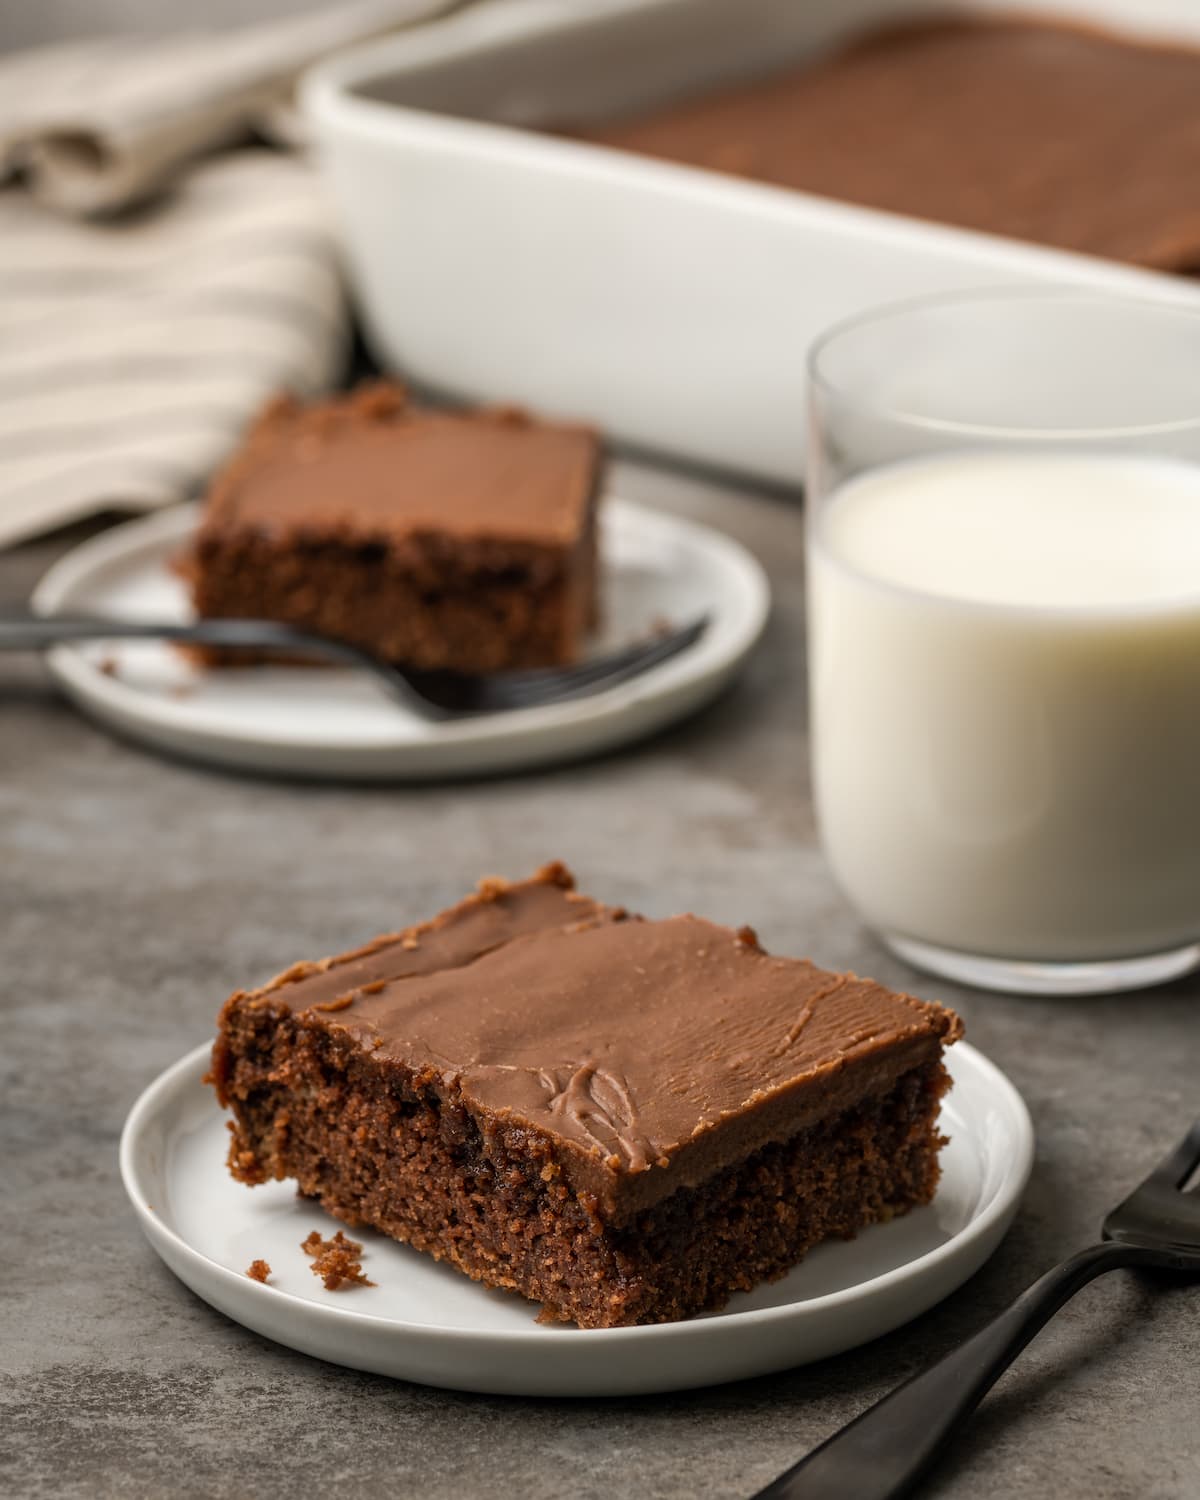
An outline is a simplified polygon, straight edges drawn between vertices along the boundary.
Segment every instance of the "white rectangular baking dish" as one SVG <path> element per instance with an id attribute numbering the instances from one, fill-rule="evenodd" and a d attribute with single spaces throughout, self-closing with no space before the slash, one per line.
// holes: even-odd
<path id="1" fill-rule="evenodd" d="M 428 387 L 469 398 L 510 400 L 595 421 L 621 440 L 787 483 L 800 478 L 804 440 L 804 356 L 813 337 L 830 322 L 884 300 L 947 289 L 1023 281 L 1069 283 L 1184 299 L 1200 297 L 1200 287 L 1186 280 L 853 206 L 532 132 L 531 124 L 603 118 L 811 54 L 866 24 L 918 9 L 906 0 L 505 0 L 333 59 L 306 79 L 303 99 L 345 237 L 350 272 L 371 344 L 382 361 Z M 1132 32 L 1200 41 L 1200 6 L 1191 0 L 969 0 L 971 8 L 1073 15 Z"/>

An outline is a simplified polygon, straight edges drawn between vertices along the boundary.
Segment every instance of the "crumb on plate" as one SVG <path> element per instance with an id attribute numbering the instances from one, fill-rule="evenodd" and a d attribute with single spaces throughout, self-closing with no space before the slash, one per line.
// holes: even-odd
<path id="1" fill-rule="evenodd" d="M 313 1259 L 310 1270 L 321 1278 L 327 1290 L 336 1290 L 344 1285 L 375 1286 L 363 1273 L 361 1262 L 362 1244 L 348 1239 L 340 1229 L 331 1239 L 325 1239 L 314 1229 L 301 1244 L 301 1248 Z"/>

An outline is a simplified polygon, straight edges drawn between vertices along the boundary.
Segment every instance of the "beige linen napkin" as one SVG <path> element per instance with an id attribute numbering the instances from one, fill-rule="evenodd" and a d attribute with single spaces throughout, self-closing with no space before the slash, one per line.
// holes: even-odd
<path id="1" fill-rule="evenodd" d="M 334 381 L 344 358 L 349 321 L 338 273 L 337 246 L 318 181 L 302 155 L 246 144 L 255 132 L 279 140 L 295 77 L 309 62 L 351 42 L 443 14 L 462 0 L 365 0 L 296 19 L 219 35 L 100 41 L 0 56 L 0 221 L 0 547 L 107 507 L 150 508 L 184 497 L 218 464 L 264 399 L 282 387 L 312 392 Z"/>

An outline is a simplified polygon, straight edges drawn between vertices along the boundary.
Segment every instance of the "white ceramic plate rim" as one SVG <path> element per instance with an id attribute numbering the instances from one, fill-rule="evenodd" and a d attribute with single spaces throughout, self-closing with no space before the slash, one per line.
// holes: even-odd
<path id="1" fill-rule="evenodd" d="M 868 1293 L 899 1287 L 936 1269 L 941 1262 L 959 1258 L 977 1241 L 986 1240 L 998 1221 L 1011 1216 L 1027 1184 L 1033 1165 L 1034 1131 L 1026 1105 L 1013 1084 L 999 1068 L 970 1044 L 958 1041 L 947 1056 L 954 1073 L 973 1068 L 1006 1114 L 1014 1139 L 1011 1159 L 990 1200 L 966 1225 L 937 1247 L 890 1271 L 827 1294 L 769 1308 L 717 1314 L 673 1323 L 614 1329 L 555 1329 L 554 1346 L 618 1346 L 706 1339 L 715 1326 L 761 1327 L 794 1319 L 799 1308 L 811 1313 L 853 1303 Z M 178 1255 L 232 1287 L 242 1288 L 246 1277 L 197 1250 L 149 1207 L 149 1199 L 135 1162 L 138 1141 L 183 1082 L 208 1070 L 212 1044 L 206 1041 L 168 1068 L 142 1092 L 128 1115 L 120 1140 L 120 1167 L 123 1184 L 146 1235 L 154 1248 L 167 1243 Z M 544 1349 L 547 1333 L 537 1329 L 507 1330 L 421 1324 L 315 1303 L 277 1288 L 273 1291 L 295 1307 L 298 1316 L 341 1325 L 346 1319 L 390 1335 L 428 1338 L 432 1333 L 440 1341 Z M 958 1277 L 946 1289 L 945 1296 L 961 1282 Z"/>
<path id="2" fill-rule="evenodd" d="M 701 639 L 686 652 L 632 680 L 591 697 L 542 708 L 438 724 L 436 740 L 421 741 L 419 746 L 479 743 L 481 747 L 527 740 L 542 733 L 591 726 L 600 728 L 635 705 L 708 680 L 717 685 L 746 657 L 761 635 L 769 613 L 770 590 L 762 567 L 744 546 L 715 529 L 606 494 L 601 517 L 654 535 L 675 537 L 708 554 L 734 585 Z M 181 719 L 176 706 L 106 674 L 76 647 L 60 646 L 49 652 L 48 663 L 59 680 L 82 701 L 119 714 L 128 723 L 140 722 L 182 738 L 233 743 L 248 747 L 354 753 L 366 747 L 355 737 L 337 734 L 335 723 L 302 738 L 257 721 L 250 730 L 197 728 Z M 194 528 L 201 507 L 189 504 L 127 522 L 84 542 L 53 564 L 35 588 L 31 602 L 36 613 L 53 615 L 98 573 L 142 551 L 179 547 Z M 399 731 L 395 738 L 370 742 L 371 752 L 411 750 L 415 744 Z"/>

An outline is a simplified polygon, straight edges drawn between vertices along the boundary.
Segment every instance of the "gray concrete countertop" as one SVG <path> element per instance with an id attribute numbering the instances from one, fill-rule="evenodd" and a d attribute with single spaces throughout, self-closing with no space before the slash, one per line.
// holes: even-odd
<path id="1" fill-rule="evenodd" d="M 1200 982 L 1118 999 L 1042 1002 L 972 993 L 920 979 L 872 941 L 831 886 L 816 847 L 807 787 L 802 690 L 801 518 L 794 505 L 678 475 L 621 466 L 622 491 L 720 525 L 746 542 L 770 568 L 777 602 L 767 641 L 739 686 L 700 717 L 638 749 L 574 767 L 484 784 L 361 789 L 244 779 L 157 758 L 94 729 L 58 698 L 35 663 L 0 660 L 0 896 L 5 1024 L 0 1051 L 0 1247 L 0 1492 L 17 1497 L 248 1497 L 422 1495 L 431 1500 L 746 1496 L 872 1399 L 968 1334 L 1041 1270 L 1094 1236 L 1101 1218 L 1195 1114 L 1200 1100 Z M 294 1354 L 231 1323 L 183 1289 L 142 1240 L 117 1178 L 117 1136 L 133 1098 L 160 1070 L 211 1033 L 215 1011 L 230 988 L 263 979 L 294 959 L 329 952 L 450 903 L 486 871 L 517 875 L 552 856 L 568 859 L 590 890 L 656 915 L 686 909 L 756 926 L 767 944 L 950 1000 L 965 1016 L 969 1035 L 1023 1090 L 1038 1129 L 1037 1165 L 1025 1204 L 1007 1242 L 974 1281 L 917 1322 L 861 1350 L 794 1373 L 679 1396 L 585 1402 L 523 1401 L 447 1393 L 350 1372 Z M 1118 1272 L 1079 1295 L 1008 1373 L 924 1492 L 929 1496 L 1196 1500 L 1200 1483 L 1200 1288 L 1158 1285 Z M 66 542 L 61 537 L 0 556 L 0 601 L 17 603 Z"/>

